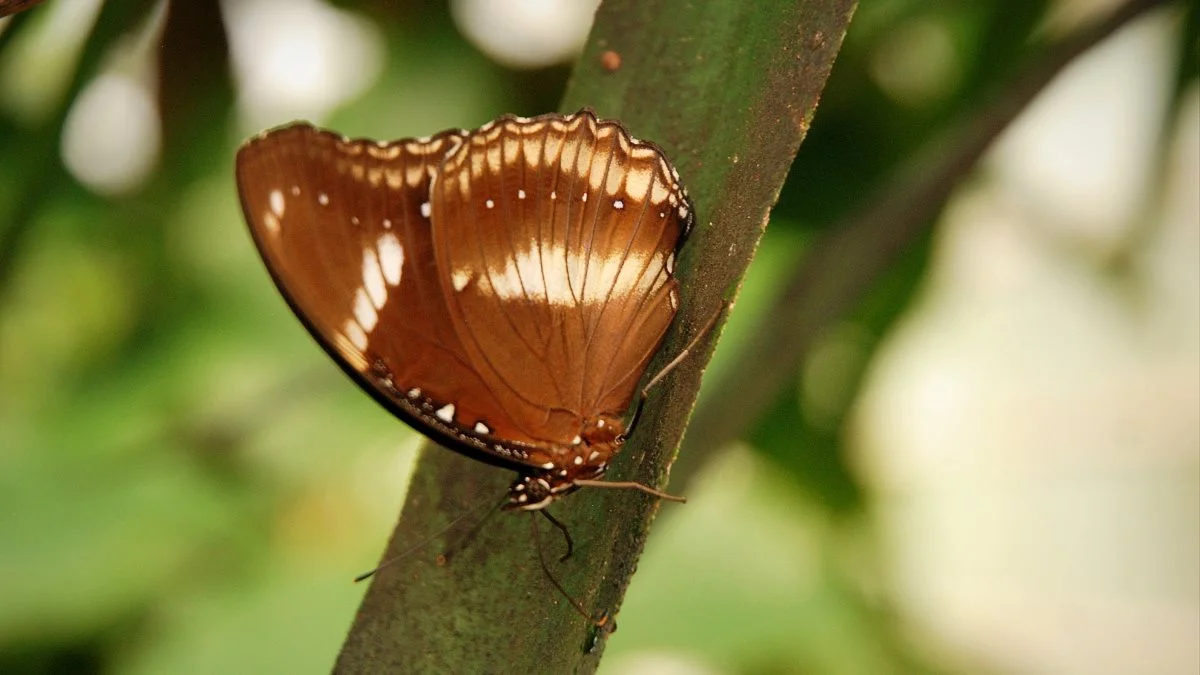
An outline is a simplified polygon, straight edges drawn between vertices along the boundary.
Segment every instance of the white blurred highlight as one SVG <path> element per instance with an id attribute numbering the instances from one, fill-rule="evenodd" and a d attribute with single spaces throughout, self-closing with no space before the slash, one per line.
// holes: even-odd
<path id="1" fill-rule="evenodd" d="M 580 52 L 587 38 L 599 0 L 452 0 L 450 4 L 451 14 L 460 30 L 469 41 L 495 61 L 514 68 L 539 68 L 569 61 Z"/>
<path id="2" fill-rule="evenodd" d="M 157 80 L 157 52 L 166 18 L 166 0 L 159 0 L 140 25 L 122 37 L 105 57 L 105 64 L 99 75 L 85 86 L 71 105 L 63 128 L 61 152 L 65 166 L 79 181 L 99 194 L 116 195 L 132 192 L 148 179 L 157 162 L 161 147 L 161 125 L 155 87 Z"/>
<path id="3" fill-rule="evenodd" d="M 875 503 L 901 612 L 911 625 L 967 671 L 1105 675 L 1136 672 L 1197 673 L 1200 667 L 1200 404 L 1200 211 L 1195 188 L 1200 181 L 1200 93 L 1193 90 L 1172 137 L 1171 162 L 1162 176 L 1155 171 L 1157 131 L 1161 126 L 1181 27 L 1178 13 L 1160 11 L 1140 20 L 1082 58 L 1053 84 L 990 155 L 988 175 L 960 194 L 946 214 L 924 297 L 879 355 L 858 411 L 859 467 L 879 496 Z M 1112 266 L 1111 254 L 1132 249 L 1134 259 Z"/>
<path id="4" fill-rule="evenodd" d="M 869 72 L 880 88 L 894 100 L 909 107 L 918 108 L 941 100 L 958 86 L 963 73 L 961 56 L 955 51 L 954 31 L 945 21 L 930 17 L 919 17 L 900 24 L 882 36 L 878 46 L 870 55 Z"/>
<path id="5" fill-rule="evenodd" d="M 228 28 L 235 75 L 239 85 L 239 105 L 246 128 L 258 129 L 299 118 L 322 120 L 337 106 L 365 91 L 380 76 L 385 50 L 384 41 L 379 29 L 367 20 L 318 0 L 224 0 L 222 6 Z"/>
<path id="6" fill-rule="evenodd" d="M 161 142 L 158 110 L 152 91 L 143 83 L 132 77 L 121 74 L 106 74 L 98 77 L 83 90 L 72 107 L 64 127 L 62 145 L 63 161 L 70 172 L 81 182 L 98 193 L 112 195 L 128 192 L 139 186 L 149 175 L 155 165 Z"/>
<path id="7" fill-rule="evenodd" d="M 1051 228 L 1051 234 L 1077 236 L 1102 249 L 1118 245 L 1123 233 L 1155 187 L 1137 179 L 1153 174 L 1160 128 L 1173 84 L 1168 72 L 1174 42 L 1162 30 L 1143 22 L 1105 42 L 1072 66 L 1010 127 L 989 162 L 1002 184 L 998 186 L 1043 220 L 1038 226 Z"/>

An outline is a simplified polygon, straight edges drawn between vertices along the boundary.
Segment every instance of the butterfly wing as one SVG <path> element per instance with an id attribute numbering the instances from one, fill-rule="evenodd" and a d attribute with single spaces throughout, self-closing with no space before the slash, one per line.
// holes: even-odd
<path id="1" fill-rule="evenodd" d="M 490 390 L 503 392 L 510 417 L 521 428 L 536 429 L 544 441 L 566 445 L 579 433 L 580 421 L 604 413 L 620 416 L 627 410 L 644 369 L 661 342 L 678 306 L 678 283 L 672 276 L 675 253 L 692 220 L 690 205 L 674 171 L 656 147 L 632 140 L 617 122 L 599 122 L 588 110 L 571 116 L 548 115 L 528 121 L 506 116 L 474 132 L 447 158 L 431 189 L 435 253 L 452 322 L 465 353 Z"/>
<path id="2" fill-rule="evenodd" d="M 442 444 L 487 462 L 508 466 L 527 463 L 520 436 L 504 420 L 506 412 L 486 382 L 473 370 L 443 300 L 430 226 L 429 184 L 445 156 L 463 144 L 464 132 L 452 130 L 424 140 L 409 139 L 387 143 L 349 139 L 300 123 L 267 132 L 244 144 L 237 156 L 237 181 L 243 210 L 256 244 L 278 288 L 309 331 L 342 368 L 386 408 Z M 495 436 L 511 439 L 513 443 L 495 443 Z"/>

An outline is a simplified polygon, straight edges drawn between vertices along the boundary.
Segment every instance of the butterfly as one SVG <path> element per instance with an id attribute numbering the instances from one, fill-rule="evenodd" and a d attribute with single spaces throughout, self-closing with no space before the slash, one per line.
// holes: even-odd
<path id="1" fill-rule="evenodd" d="M 534 511 L 585 485 L 632 487 L 667 498 L 649 486 L 601 480 L 638 416 L 625 421 L 647 365 L 659 348 L 679 306 L 679 283 L 674 276 L 676 256 L 694 222 L 694 210 L 677 172 L 657 145 L 633 138 L 619 122 L 599 119 L 588 109 L 569 115 L 503 116 L 473 131 L 447 130 L 430 137 L 383 141 L 349 138 L 299 122 L 267 131 L 245 142 L 236 155 L 236 179 L 242 207 L 254 241 L 278 289 L 309 332 L 352 379 L 386 409 L 444 447 L 518 474 L 506 497 L 506 508 Z"/>

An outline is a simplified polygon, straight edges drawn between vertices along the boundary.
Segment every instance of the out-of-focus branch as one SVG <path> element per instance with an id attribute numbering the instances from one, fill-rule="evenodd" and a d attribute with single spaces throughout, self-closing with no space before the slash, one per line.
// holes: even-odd
<path id="1" fill-rule="evenodd" d="M 1169 0 L 1129 0 L 1110 15 L 1049 45 L 985 104 L 978 107 L 912 158 L 864 205 L 814 244 L 797 263 L 798 270 L 773 308 L 763 314 L 767 317 L 723 382 L 712 385 L 713 395 L 701 402 L 673 471 L 677 491 L 714 452 L 742 435 L 763 413 L 786 384 L 794 379 L 820 332 L 848 314 L 907 247 L 932 227 L 934 219 L 992 142 L 1069 63 L 1128 22 Z"/>

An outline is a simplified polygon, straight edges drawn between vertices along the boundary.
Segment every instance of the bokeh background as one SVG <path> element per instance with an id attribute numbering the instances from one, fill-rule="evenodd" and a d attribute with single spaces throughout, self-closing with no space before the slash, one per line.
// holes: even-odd
<path id="1" fill-rule="evenodd" d="M 375 563 L 398 512 L 421 439 L 354 388 L 301 329 L 270 283 L 240 219 L 231 169 L 237 143 L 259 129 L 303 117 L 350 134 L 391 138 L 478 125 L 504 112 L 534 114 L 554 110 L 597 3 L 542 0 L 424 2 L 275 0 L 176 3 L 124 1 L 49 0 L 0 23 L 0 673 L 326 673 L 364 590 L 348 580 Z M 690 503 L 662 510 L 601 666 L 604 673 L 1195 673 L 1200 671 L 1200 105 L 1196 2 L 1173 2 L 1138 19 L 1072 64 L 1023 114 L 958 188 L 929 233 L 913 242 L 854 311 L 826 329 L 780 399 L 739 442 L 711 454 L 677 486 Z M 1120 4 L 1107 0 L 886 0 L 861 6 L 700 395 L 710 398 L 754 331 L 772 330 L 774 300 L 812 242 L 867 199 L 895 168 L 1037 54 L 1030 45 L 1071 32 Z"/>

